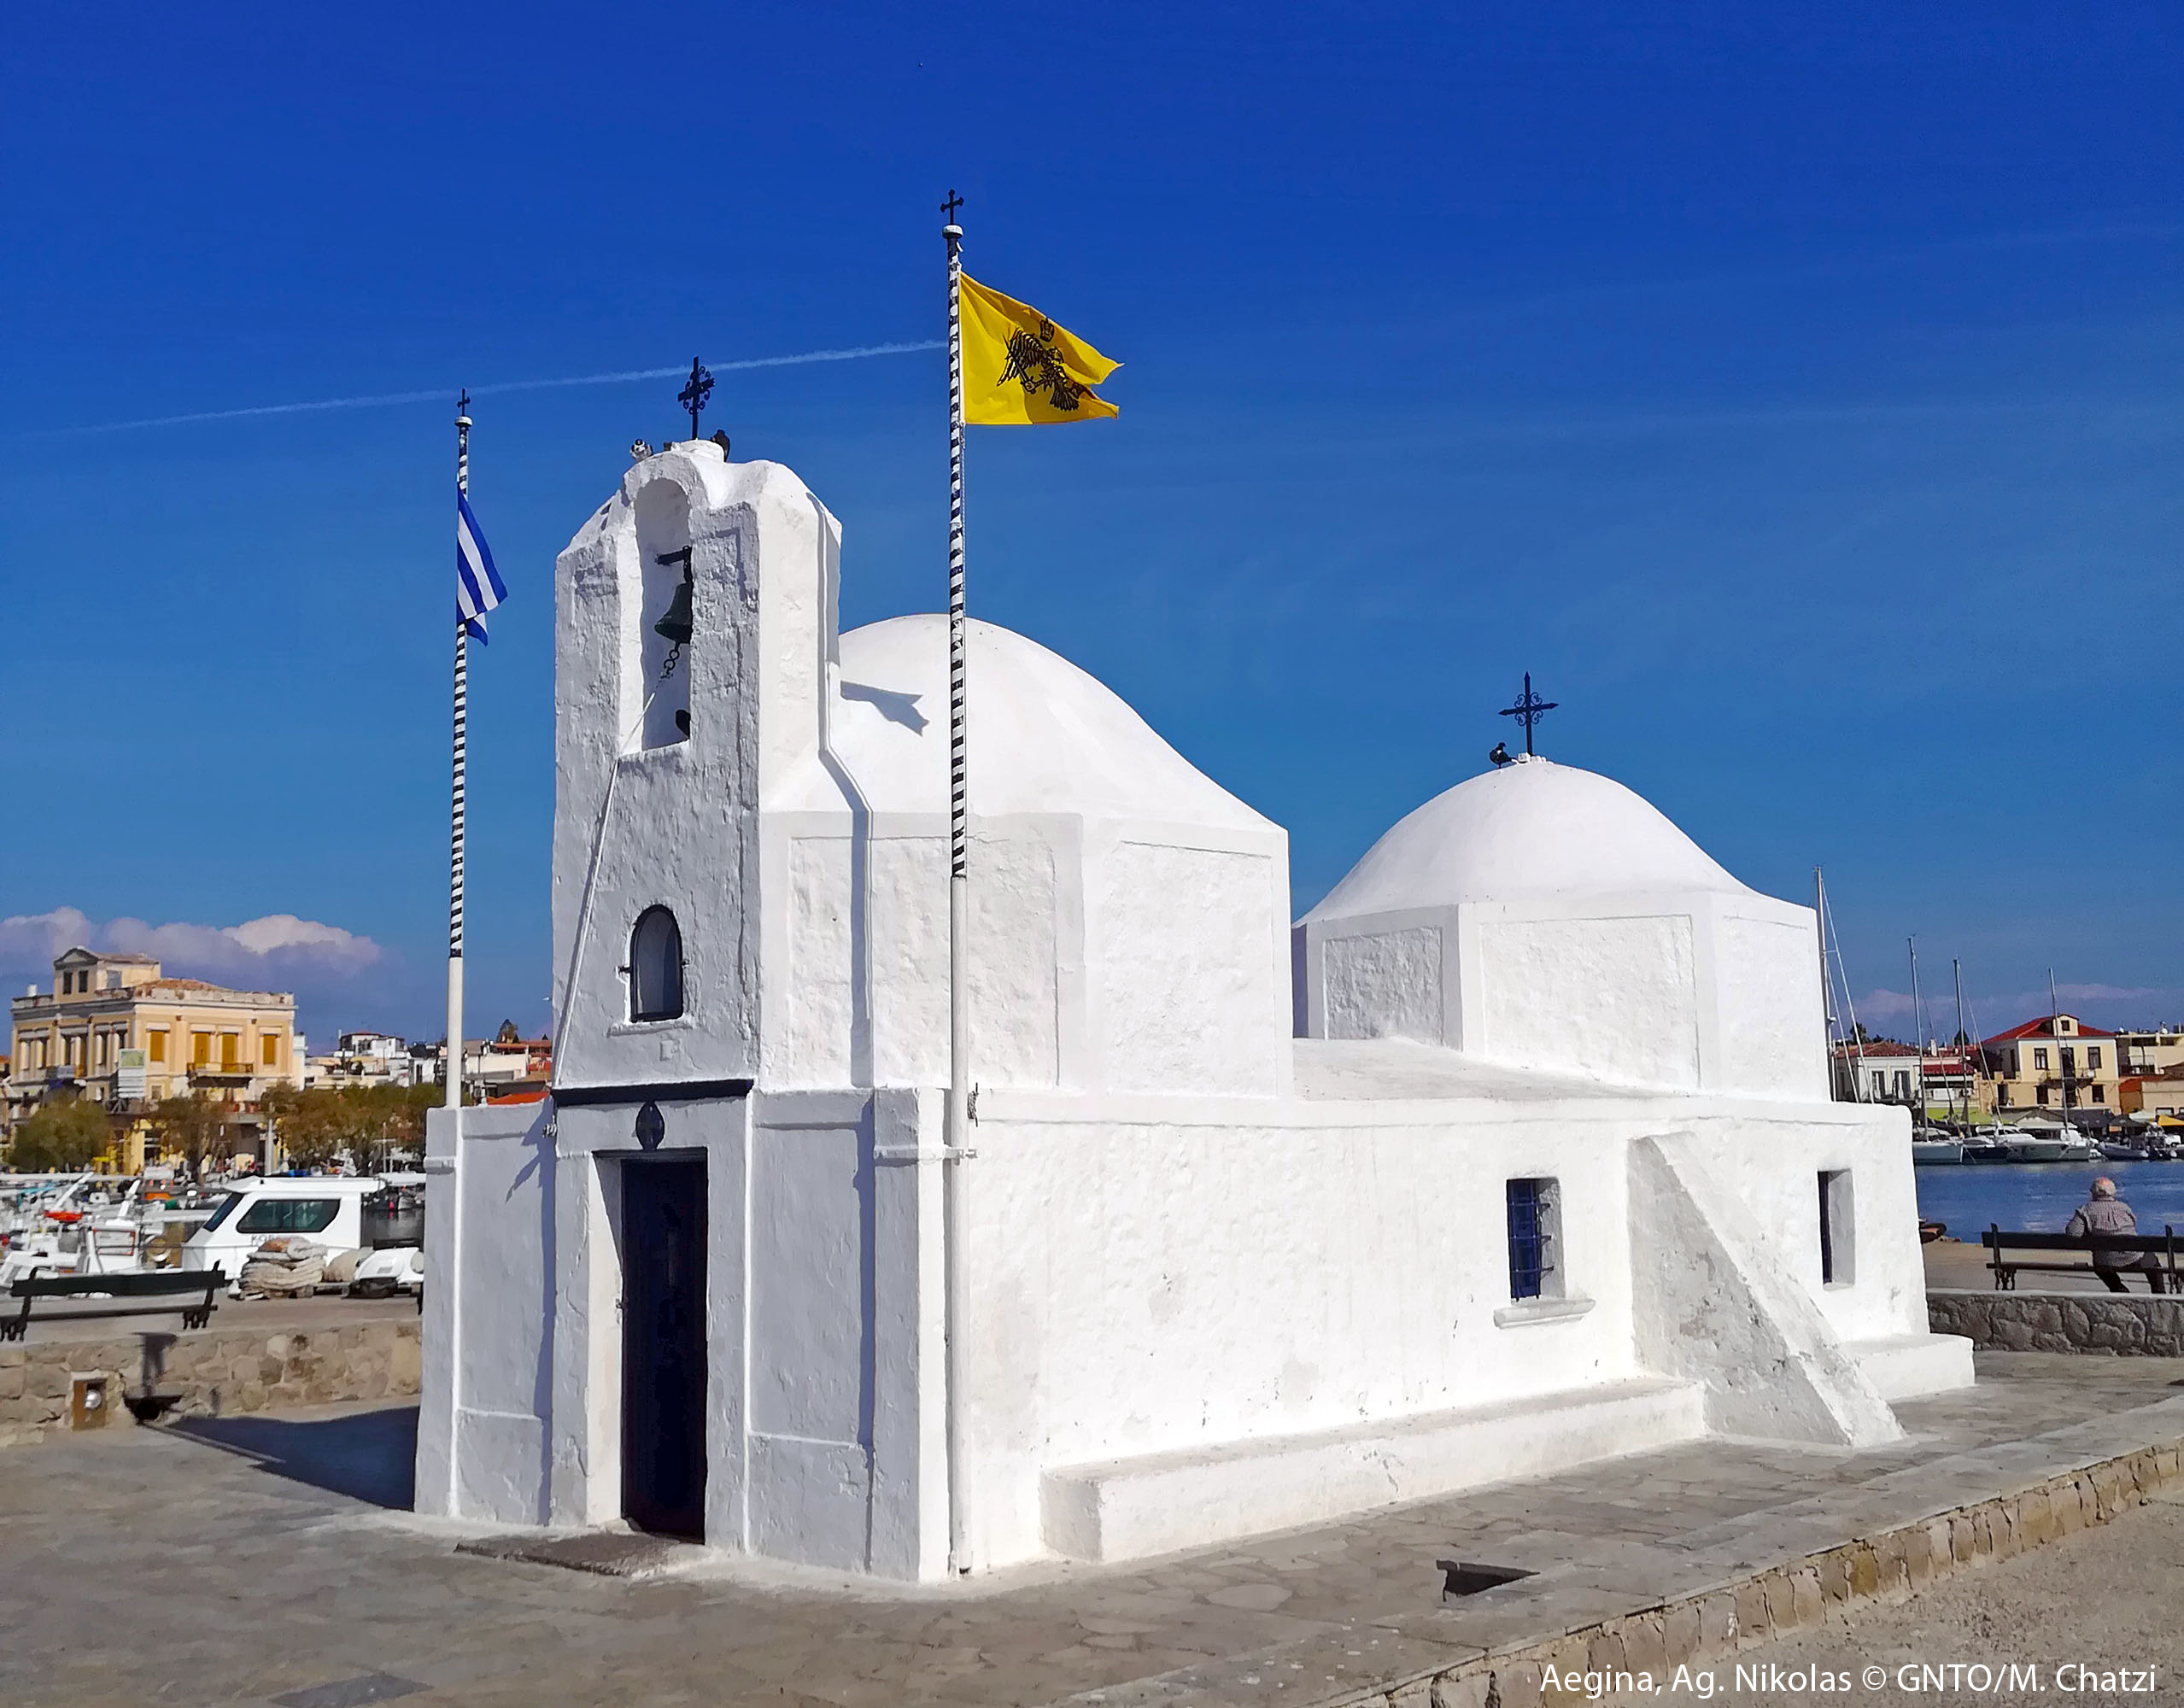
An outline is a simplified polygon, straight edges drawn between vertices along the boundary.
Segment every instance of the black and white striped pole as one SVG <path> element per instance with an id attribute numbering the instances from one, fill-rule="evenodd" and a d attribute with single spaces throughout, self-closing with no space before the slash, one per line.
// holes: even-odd
<path id="1" fill-rule="evenodd" d="M 968 1225 L 969 1081 L 967 754 L 967 633 L 963 511 L 964 404 L 961 317 L 961 227 L 954 222 L 962 202 L 951 189 L 943 208 L 947 253 L 950 412 L 949 655 L 950 674 L 950 782 L 949 1000 L 950 1079 L 946 1114 L 943 1214 L 946 1450 L 950 1568 L 959 1575 L 971 1570 L 966 1455 L 969 1305 L 964 1249 Z"/>
<path id="2" fill-rule="evenodd" d="M 466 692 L 467 625 L 459 611 L 455 622 L 453 704 L 452 810 L 445 1108 L 461 1108 L 465 802 Z M 456 420 L 458 494 L 467 496 L 468 436 L 471 421 L 467 413 L 468 396 L 465 389 L 459 400 Z"/>

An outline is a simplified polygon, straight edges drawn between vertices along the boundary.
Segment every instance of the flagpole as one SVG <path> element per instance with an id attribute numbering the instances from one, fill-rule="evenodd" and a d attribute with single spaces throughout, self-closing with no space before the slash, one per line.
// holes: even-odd
<path id="1" fill-rule="evenodd" d="M 961 312 L 961 228 L 953 219 L 961 204 L 952 190 L 943 209 L 951 222 L 943 227 L 947 247 L 950 436 L 949 629 L 951 783 L 949 917 L 950 1078 L 946 1105 L 943 1185 L 946 1455 L 951 1570 L 961 1575 L 971 1571 L 966 1448 L 969 1349 L 969 1301 L 966 1269 L 967 1184 L 969 1052 L 966 940 L 968 923 L 966 700 L 967 640 L 963 514 L 964 418 Z"/>
<path id="2" fill-rule="evenodd" d="M 465 816 L 467 625 L 459 613 L 455 623 L 453 700 L 451 847 L 445 1108 L 460 1108 L 462 1105 L 464 903 Z M 459 495 L 467 496 L 470 421 L 466 389 L 458 403 L 456 472 Z"/>

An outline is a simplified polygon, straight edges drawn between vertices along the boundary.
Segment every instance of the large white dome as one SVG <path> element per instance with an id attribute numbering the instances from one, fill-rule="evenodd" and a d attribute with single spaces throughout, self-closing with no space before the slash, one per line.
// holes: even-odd
<path id="1" fill-rule="evenodd" d="M 1264 830 L 1274 827 L 1192 766 L 1115 693 L 1076 665 L 1020 634 L 975 620 L 969 624 L 969 801 L 976 816 L 1063 813 Z M 946 810 L 949 744 L 947 623 L 940 613 L 891 618 L 844 633 L 840 639 L 839 693 L 829 708 L 832 748 L 875 812 L 938 812 Z M 817 762 L 803 766 L 776 806 L 839 809 L 841 789 Z"/>
<path id="2" fill-rule="evenodd" d="M 1667 892 L 1750 892 L 1648 801 L 1607 776 L 1535 757 L 1463 781 L 1419 807 L 1388 830 L 1306 919 L 1316 921 L 1465 903 Z"/>

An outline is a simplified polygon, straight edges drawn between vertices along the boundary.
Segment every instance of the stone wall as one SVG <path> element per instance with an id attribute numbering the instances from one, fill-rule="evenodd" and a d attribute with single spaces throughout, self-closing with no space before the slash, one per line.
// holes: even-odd
<path id="1" fill-rule="evenodd" d="M 420 1383 L 420 1326 L 415 1320 L 398 1316 L 322 1329 L 273 1332 L 210 1329 L 178 1333 L 147 1332 L 0 1345 L 0 1447 L 35 1442 L 56 1428 L 134 1426 L 124 1396 L 147 1394 L 174 1396 L 165 1418 L 230 1415 L 294 1406 L 415 1395 Z M 105 1376 L 105 1402 L 94 1411 L 72 1415 L 76 1377 Z"/>
<path id="2" fill-rule="evenodd" d="M 1553 1642 L 1524 1643 L 1453 1665 L 1446 1659 L 1355 1691 L 1314 1698 L 1326 1708 L 1555 1708 L 1593 1699 L 1572 1686 L 1586 1672 L 1630 1672 L 1651 1677 L 1650 1694 L 1667 1695 L 1673 1669 L 1841 1623 L 1863 1606 L 1901 1602 L 1936 1579 L 2099 1525 L 2151 1498 L 2174 1499 L 2184 1477 L 2184 1443 L 2172 1442 L 2100 1461 L 2009 1494 L 1952 1509 L 1777 1568 L 1750 1573 L 1718 1589 L 1576 1629 Z M 1360 1632 L 1346 1627 L 1324 1640 L 1329 1647 L 1357 1655 Z M 1189 1697 L 1188 1701 L 1244 1699 L 1242 1693 Z M 1215 1665 L 1260 1667 L 1263 1656 Z"/>
<path id="3" fill-rule="evenodd" d="M 2184 1296 L 2078 1292 L 1983 1291 L 1929 1290 L 1929 1321 L 1933 1332 L 1965 1336 L 1981 1350 L 2058 1352 L 2134 1356 L 2184 1356 Z"/>

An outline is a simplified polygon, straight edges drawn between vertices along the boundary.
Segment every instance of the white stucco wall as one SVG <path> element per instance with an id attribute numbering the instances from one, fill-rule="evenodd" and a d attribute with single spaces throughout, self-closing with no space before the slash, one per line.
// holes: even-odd
<path id="1" fill-rule="evenodd" d="M 1633 1147 L 1666 1137 L 1736 1197 L 1736 1262 L 1753 1298 L 1800 1297 L 1811 1319 L 1781 1343 L 1842 1343 L 1806 1356 L 1857 1361 L 1859 1344 L 1923 1336 L 1923 1290 L 1902 1111 L 1864 1106 L 1616 1092 L 1502 1074 L 1470 1096 L 1265 1100 L 988 1091 L 964 1173 L 971 1216 L 970 1509 L 982 1567 L 1044 1554 L 1055 1475 L 1262 1444 L 1269 1468 L 1246 1476 L 1257 1514 L 1284 1512 L 1280 1467 L 1313 1462 L 1296 1447 L 1341 1431 L 1532 1404 L 1574 1418 L 1576 1398 L 1699 1368 L 1659 1369 L 1635 1316 L 1642 1280 L 1689 1269 L 1700 1241 L 1673 1218 L 1632 1211 Z M 683 1103 L 664 1099 L 667 1146 L 704 1152 L 711 1196 L 708 1541 L 729 1549 L 900 1578 L 939 1576 L 946 1557 L 940 1286 L 940 1099 L 934 1092 L 807 1091 Z M 419 1500 L 493 1522 L 608 1522 L 619 1513 L 618 1159 L 634 1149 L 630 1108 L 562 1110 L 550 1144 L 535 1113 L 471 1111 L 457 1193 L 433 1199 L 433 1249 L 460 1254 L 430 1291 Z M 1563 1296 L 1543 1315 L 1509 1301 L 1502 1181 L 1524 1175 L 1560 1181 Z M 1819 1281 L 1818 1173 L 1850 1171 L 1857 1231 L 1846 1285 Z M 1419 1072 L 1430 1080 L 1462 1058 L 1426 1050 Z M 1367 1082 L 1402 1076 L 1369 1055 L 1355 1063 Z M 1559 1451 L 1612 1451 L 1579 1430 Z M 446 1118 L 435 1118 L 434 1167 L 444 1164 Z M 436 1422 L 452 1379 L 454 1426 Z"/>
<path id="2" fill-rule="evenodd" d="M 1543 763 L 1461 784 L 1402 821 L 1296 930 L 1294 1007 L 1285 834 L 1196 771 L 1101 684 L 1020 635 L 972 624 L 970 1010 L 979 1118 L 957 1175 L 969 1205 L 965 1498 L 981 1568 L 1039 1556 L 1063 1527 L 1100 1550 L 1177 1545 L 1162 1491 L 1221 1489 L 1206 1524 L 1300 1523 L 1340 1500 L 1392 1499 L 1693 1430 L 1745 1396 L 1672 1336 L 1678 1301 L 1642 1279 L 1726 1264 L 1751 1345 L 1837 1371 L 1816 1416 L 1857 1418 L 1860 1344 L 1888 1341 L 1916 1380 L 1924 1297 L 1901 1112 L 1828 1103 L 1810 914 L 1742 886 L 1657 812 L 1609 780 Z M 840 529 L 792 474 L 696 446 L 637 463 L 559 560 L 553 910 L 559 1105 L 435 1116 L 419 1504 L 496 1523 L 610 1524 L 621 1515 L 622 1188 L 644 1099 L 706 1172 L 707 1541 L 724 1549 L 898 1578 L 939 1577 L 947 1560 L 940 1086 L 946 1080 L 946 648 L 941 618 L 901 618 L 836 635 Z M 1560 1182 L 1561 1297 L 1537 1305 L 1510 1300 L 1504 1182 L 1532 1175 Z M 630 925 L 649 904 L 673 907 L 684 933 L 686 1015 L 633 1026 L 623 969 Z M 665 653 L 649 627 L 679 578 L 656 560 L 688 546 L 697 632 L 671 695 L 646 708 Z M 1818 1173 L 1848 1170 L 1857 1231 L 1844 1285 L 1820 1283 Z M 1674 1167 L 1634 1163 L 1672 1135 Z"/>
<path id="3" fill-rule="evenodd" d="M 1661 1231 L 1632 1224 L 1626 1185 L 1630 1146 L 1649 1133 L 1690 1132 L 1689 1145 L 1739 1182 L 1767 1257 L 1844 1340 L 1925 1332 L 1914 1220 L 1894 1221 L 1907 1173 L 1895 1124 L 1859 1107 L 1610 1095 L 1466 1103 L 1286 1102 L 1257 1121 L 1209 1101 L 1110 1098 L 1104 1109 L 1050 1096 L 992 1094 L 982 1102 L 973 1175 L 975 1514 L 981 1560 L 993 1565 L 1041 1553 L 1040 1477 L 1057 1467 L 1306 1436 L 1355 1424 L 1555 1395 L 1648 1374 L 1632 1325 L 1633 1276 L 1689 1259 Z M 1503 1181 L 1537 1174 L 1560 1180 L 1566 1294 L 1591 1306 L 1577 1315 L 1509 1321 Z M 1818 1280 L 1816 1168 L 1853 1168 L 1865 1224 L 1856 1283 L 1823 1290 Z"/>
<path id="4" fill-rule="evenodd" d="M 1534 760 L 1469 780 L 1427 803 L 1391 829 L 1297 928 L 1295 1021 L 1300 1036 L 1332 1038 L 1407 1038 L 1441 1043 L 1485 1061 L 1660 1090 L 1704 1090 L 1794 1099 L 1826 1097 L 1828 1082 L 1815 920 L 1810 910 L 1759 895 L 1737 882 L 1649 804 L 1617 783 L 1577 769 Z"/>

